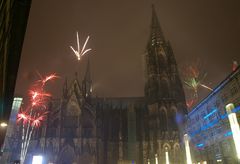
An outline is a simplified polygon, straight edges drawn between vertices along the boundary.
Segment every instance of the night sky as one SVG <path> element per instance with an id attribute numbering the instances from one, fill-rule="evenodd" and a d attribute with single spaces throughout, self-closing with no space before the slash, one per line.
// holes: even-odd
<path id="1" fill-rule="evenodd" d="M 151 13 L 151 4 L 154 3 L 157 14 L 166 39 L 170 41 L 179 67 L 180 73 L 184 65 L 200 61 L 204 69 L 208 74 L 204 82 L 212 87 L 214 87 L 230 73 L 233 59 L 240 61 L 240 0 L 161 0 L 155 1 L 143 0 L 58 0 L 33 0 L 30 13 L 19 69 L 15 93 L 17 95 L 24 96 L 31 83 L 38 78 L 36 71 L 44 75 L 48 73 L 56 72 L 61 78 L 50 84 L 48 89 L 53 93 L 54 97 L 60 97 L 62 93 L 62 86 L 66 76 L 71 81 L 75 76 L 75 72 L 78 71 L 79 79 L 82 79 L 85 71 L 88 56 L 90 57 L 91 69 L 94 89 L 94 93 L 99 96 L 116 97 L 143 96 L 144 82 L 144 60 L 143 56 L 150 33 Z M 79 63 L 69 47 L 71 45 L 76 46 L 76 31 L 79 31 L 80 42 L 82 45 L 89 34 L 90 38 L 87 48 L 93 48 Z M 202 89 L 200 91 L 202 96 L 206 96 L 210 91 Z"/>

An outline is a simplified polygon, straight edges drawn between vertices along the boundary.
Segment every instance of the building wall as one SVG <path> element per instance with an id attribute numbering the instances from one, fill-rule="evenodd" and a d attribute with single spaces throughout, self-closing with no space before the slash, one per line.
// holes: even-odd
<path id="1" fill-rule="evenodd" d="M 217 161 L 225 163 L 232 163 L 236 158 L 235 149 L 231 132 L 230 125 L 227 115 L 225 107 L 227 104 L 232 103 L 236 106 L 234 110 L 237 113 L 238 121 L 240 121 L 240 66 L 238 69 L 232 73 L 223 81 L 201 102 L 188 114 L 187 119 L 186 130 L 190 137 L 190 141 L 192 154 L 194 161 L 207 161 L 210 163 L 216 163 Z"/>
<path id="2" fill-rule="evenodd" d="M 8 123 L 6 135 L 2 149 L 2 152 L 4 152 L 0 160 L 0 163 L 7 163 L 14 159 L 18 159 L 19 152 L 20 150 L 18 149 L 20 145 L 19 139 L 20 135 L 19 131 L 22 129 L 18 126 L 16 124 L 17 113 L 18 113 L 22 103 L 22 98 L 18 97 L 15 97 L 13 102 L 12 109 L 9 121 Z"/>
<path id="3" fill-rule="evenodd" d="M 21 53 L 24 37 L 27 25 L 27 22 L 31 4 L 31 0 L 2 0 L 0 3 L 0 62 L 0 122 L 4 121 L 7 122 L 10 116 L 13 98 L 15 85 L 17 74 Z M 5 131 L 0 134 L 0 146 L 2 146 L 5 135 Z"/>

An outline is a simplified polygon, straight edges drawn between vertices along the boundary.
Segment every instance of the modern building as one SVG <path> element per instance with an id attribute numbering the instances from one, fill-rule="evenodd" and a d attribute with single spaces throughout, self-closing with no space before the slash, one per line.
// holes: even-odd
<path id="1" fill-rule="evenodd" d="M 183 123 L 183 119 L 187 112 L 184 93 L 177 69 L 177 65 L 170 43 L 165 39 L 158 21 L 157 15 L 153 7 L 152 14 L 151 33 L 147 44 L 145 58 L 146 72 L 145 97 L 112 97 L 108 98 L 100 97 L 94 97 L 92 94 L 92 82 L 90 74 L 90 66 L 88 61 L 86 73 L 82 82 L 75 78 L 70 84 L 67 79 L 63 87 L 63 92 L 61 100 L 53 100 L 49 106 L 49 114 L 45 124 L 35 134 L 30 144 L 27 157 L 27 161 L 31 161 L 33 155 L 40 154 L 44 156 L 46 163 L 63 164 L 81 163 L 90 164 L 128 164 L 132 163 L 145 164 L 149 164 L 166 163 L 166 160 L 173 164 L 177 164 L 184 163 L 184 155 L 181 146 L 181 132 L 179 129 Z"/>
<path id="2" fill-rule="evenodd" d="M 201 161 L 205 161 L 209 164 L 221 163 L 228 164 L 235 164 L 237 156 L 229 121 L 227 112 L 226 111 L 226 107 L 229 103 L 233 103 L 235 107 L 232 112 L 235 112 L 237 116 L 238 122 L 240 122 L 240 67 L 239 67 L 233 72 L 224 80 L 204 99 L 188 114 L 187 119 L 186 130 L 190 138 L 190 147 L 193 159 L 196 163 Z"/>
<path id="3" fill-rule="evenodd" d="M 28 17 L 31 3 L 31 0 L 2 0 L 0 3 L 0 122 L 8 122 L 11 110 L 13 99 L 15 85 L 17 74 L 22 47 L 25 33 L 27 24 Z M 0 135 L 0 146 L 2 146 L 5 137 L 5 133 L 1 132 Z"/>
<path id="4" fill-rule="evenodd" d="M 7 130 L 3 146 L 2 145 L 2 150 L 3 154 L 0 160 L 0 163 L 8 163 L 4 161 L 8 161 L 12 163 L 13 163 L 14 160 L 18 159 L 18 151 L 17 151 L 20 145 L 19 140 L 21 134 L 20 130 L 22 129 L 16 123 L 17 115 L 20 109 L 22 102 L 23 98 L 19 97 L 15 97 L 12 104 L 12 108 L 9 121 L 8 122 Z"/>

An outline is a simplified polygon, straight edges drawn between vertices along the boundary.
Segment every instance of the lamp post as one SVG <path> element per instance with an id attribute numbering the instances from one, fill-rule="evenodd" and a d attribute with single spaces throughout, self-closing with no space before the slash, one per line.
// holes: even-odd
<path id="1" fill-rule="evenodd" d="M 155 154 L 155 164 L 158 164 L 158 156 L 159 155 Z"/>
<path id="2" fill-rule="evenodd" d="M 166 164 L 171 164 L 169 162 L 169 158 L 168 149 L 169 148 L 165 147 L 165 154 L 166 160 Z"/>
<path id="3" fill-rule="evenodd" d="M 232 132 L 233 137 L 236 150 L 238 161 L 240 161 L 240 130 L 238 122 L 236 115 L 237 114 L 232 111 L 234 108 L 235 110 L 234 104 L 230 103 L 231 104 L 226 105 L 226 109 L 228 116 L 228 120 L 229 118 L 230 125 Z"/>
<path id="4" fill-rule="evenodd" d="M 148 164 L 150 164 L 150 159 L 148 159 Z"/>
<path id="5" fill-rule="evenodd" d="M 192 164 L 191 153 L 190 154 L 189 140 L 188 134 L 184 134 L 184 138 L 185 148 L 186 152 L 187 164 Z"/>
<path id="6" fill-rule="evenodd" d="M 34 155 L 32 160 L 32 164 L 43 164 L 43 156 L 41 155 Z"/>

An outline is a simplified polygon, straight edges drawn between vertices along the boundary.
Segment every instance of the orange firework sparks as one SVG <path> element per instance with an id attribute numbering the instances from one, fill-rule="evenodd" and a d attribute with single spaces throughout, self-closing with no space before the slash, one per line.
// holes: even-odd
<path id="1" fill-rule="evenodd" d="M 44 86 L 45 85 L 47 81 L 53 80 L 59 77 L 54 74 L 51 74 L 51 75 L 44 77 L 46 78 L 42 80 L 42 85 Z"/>
<path id="2" fill-rule="evenodd" d="M 56 74 L 50 74 L 48 77 L 47 75 L 44 79 L 39 73 L 41 80 L 37 81 L 33 87 L 33 89 L 29 90 L 30 100 L 30 107 L 25 108 L 25 110 L 18 113 L 17 117 L 17 121 L 18 123 L 22 123 L 22 141 L 20 159 L 24 162 L 28 148 L 29 143 L 33 132 L 35 128 L 40 127 L 42 122 L 44 121 L 47 115 L 46 108 L 47 110 L 46 104 L 49 99 L 52 95 L 44 91 L 44 87 L 47 82 L 51 80 L 53 80 L 57 78 Z"/>
<path id="3" fill-rule="evenodd" d="M 54 73 L 49 75 L 49 76 L 44 77 L 43 78 L 41 74 L 37 72 L 40 78 L 41 79 L 36 82 L 43 84 L 42 85 L 41 87 L 44 87 L 47 82 L 51 80 L 53 80 L 57 78 L 59 78 L 59 76 L 58 76 Z"/>

